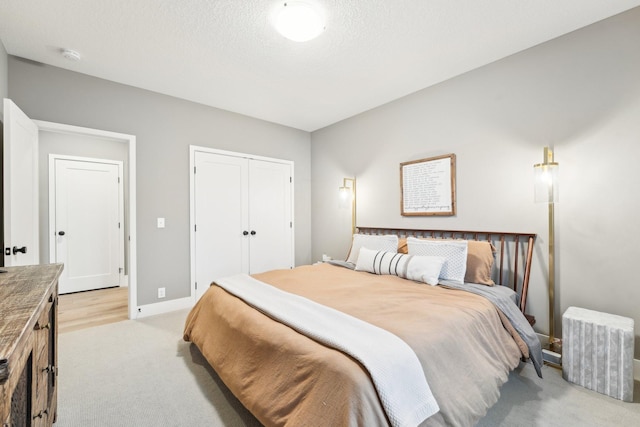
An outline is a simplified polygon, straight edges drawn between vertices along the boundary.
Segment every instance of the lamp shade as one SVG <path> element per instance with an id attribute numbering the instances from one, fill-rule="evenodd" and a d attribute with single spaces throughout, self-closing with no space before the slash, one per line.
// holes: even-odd
<path id="1" fill-rule="evenodd" d="M 544 153 L 544 162 L 539 164 L 534 164 L 534 199 L 536 203 L 557 203 L 559 200 L 559 188 L 558 179 L 559 167 L 558 163 L 554 162 L 552 150 L 545 146 Z"/>
<path id="2" fill-rule="evenodd" d="M 534 166 L 534 186 L 535 194 L 534 199 L 536 203 L 557 203 L 559 200 L 559 194 L 558 175 L 559 167 L 557 163 L 552 163 L 550 164 L 539 164 Z"/>
<path id="3" fill-rule="evenodd" d="M 346 186 L 343 186 L 339 188 L 340 206 L 340 208 L 346 209 L 346 208 L 350 207 L 352 201 L 353 193 L 352 195 L 352 190 L 351 188 Z"/>
<path id="4" fill-rule="evenodd" d="M 352 223 L 352 233 L 355 234 L 356 226 L 356 181 L 355 177 L 353 178 L 343 178 L 343 185 L 339 187 L 340 201 L 340 208 L 347 208 L 351 205 Z"/>

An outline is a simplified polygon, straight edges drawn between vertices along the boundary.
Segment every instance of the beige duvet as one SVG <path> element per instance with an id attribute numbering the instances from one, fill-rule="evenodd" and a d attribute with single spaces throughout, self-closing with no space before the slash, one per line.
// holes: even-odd
<path id="1" fill-rule="evenodd" d="M 411 346 L 419 358 L 428 382 L 441 410 L 421 425 L 473 426 L 498 399 L 500 386 L 506 381 L 509 371 L 518 365 L 525 344 L 514 340 L 503 324 L 505 320 L 488 300 L 467 292 L 420 284 L 393 276 L 380 276 L 324 264 L 257 274 L 255 278 L 289 292 L 295 293 L 383 328 L 397 335 Z M 213 284 L 188 315 L 183 339 L 195 343 L 228 387 L 265 426 L 387 426 L 388 422 L 367 372 L 358 362 L 338 351 L 328 348 L 269 318 Z"/>

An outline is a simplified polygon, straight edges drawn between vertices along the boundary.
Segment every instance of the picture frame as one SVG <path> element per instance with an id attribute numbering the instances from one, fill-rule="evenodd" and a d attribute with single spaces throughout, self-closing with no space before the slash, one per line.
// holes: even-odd
<path id="1" fill-rule="evenodd" d="M 400 163 L 400 174 L 401 196 L 400 204 L 402 216 L 456 216 L 456 157 L 454 153 Z"/>

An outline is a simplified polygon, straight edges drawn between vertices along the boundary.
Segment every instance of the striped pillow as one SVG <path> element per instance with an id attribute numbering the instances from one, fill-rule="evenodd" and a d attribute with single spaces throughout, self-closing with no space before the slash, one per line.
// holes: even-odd
<path id="1" fill-rule="evenodd" d="M 381 275 L 394 275 L 411 280 L 422 282 L 432 285 L 437 285 L 440 272 L 445 261 L 445 257 L 431 256 L 416 256 L 383 251 L 379 251 L 368 249 L 363 247 L 360 250 L 355 269 L 359 271 L 365 271 Z"/>

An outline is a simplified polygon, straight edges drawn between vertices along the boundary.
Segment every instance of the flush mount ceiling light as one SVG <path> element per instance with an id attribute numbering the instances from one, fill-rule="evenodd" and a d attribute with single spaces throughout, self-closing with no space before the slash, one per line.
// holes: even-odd
<path id="1" fill-rule="evenodd" d="M 60 52 L 63 57 L 68 60 L 73 61 L 79 61 L 81 58 L 80 53 L 76 51 L 71 49 L 63 48 Z"/>
<path id="2" fill-rule="evenodd" d="M 275 26 L 279 33 L 285 37 L 293 41 L 302 42 L 310 40 L 318 36 L 323 31 L 325 26 L 323 15 L 319 9 L 312 4 L 304 1 L 286 1 L 277 13 L 275 22 Z"/>

